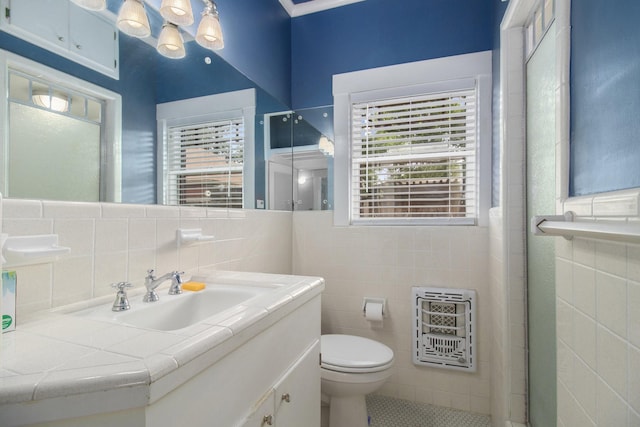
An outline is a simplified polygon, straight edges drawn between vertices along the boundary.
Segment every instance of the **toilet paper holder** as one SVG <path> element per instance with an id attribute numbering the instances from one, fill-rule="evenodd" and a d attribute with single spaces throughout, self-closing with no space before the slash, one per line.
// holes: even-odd
<path id="1" fill-rule="evenodd" d="M 381 304 L 382 306 L 382 313 L 383 317 L 386 317 L 386 298 L 382 298 L 364 297 L 362 307 L 362 315 L 365 316 L 366 314 L 366 307 L 368 303 L 372 303 Z"/>

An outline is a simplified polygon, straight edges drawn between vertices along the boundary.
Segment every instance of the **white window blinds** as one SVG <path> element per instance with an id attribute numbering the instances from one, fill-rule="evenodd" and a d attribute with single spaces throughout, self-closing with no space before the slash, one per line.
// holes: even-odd
<path id="1" fill-rule="evenodd" d="M 476 118 L 476 89 L 472 89 L 355 103 L 351 105 L 352 130 L 351 135 L 351 212 L 352 222 L 413 222 L 424 219 L 453 223 L 474 223 L 477 215 Z"/>
<path id="2" fill-rule="evenodd" d="M 167 127 L 167 182 L 168 202 L 172 205 L 184 205 L 210 207 L 243 208 L 244 123 L 243 117 L 233 119 Z"/>

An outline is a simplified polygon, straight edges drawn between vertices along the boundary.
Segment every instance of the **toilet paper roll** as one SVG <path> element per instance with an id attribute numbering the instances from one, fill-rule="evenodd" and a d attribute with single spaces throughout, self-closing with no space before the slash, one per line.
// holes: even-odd
<path id="1" fill-rule="evenodd" d="M 382 303 L 367 302 L 365 308 L 365 318 L 369 321 L 377 321 L 379 322 L 383 320 L 383 315 L 382 311 L 383 307 Z"/>

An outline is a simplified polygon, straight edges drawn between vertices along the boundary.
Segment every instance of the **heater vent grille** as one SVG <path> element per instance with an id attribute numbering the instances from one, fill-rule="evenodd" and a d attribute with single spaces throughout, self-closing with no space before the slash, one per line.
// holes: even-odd
<path id="1" fill-rule="evenodd" d="M 413 360 L 415 364 L 462 370 L 470 372 L 475 371 L 475 340 L 474 336 L 475 316 L 475 290 L 415 287 L 411 289 L 414 308 L 414 317 Z"/>

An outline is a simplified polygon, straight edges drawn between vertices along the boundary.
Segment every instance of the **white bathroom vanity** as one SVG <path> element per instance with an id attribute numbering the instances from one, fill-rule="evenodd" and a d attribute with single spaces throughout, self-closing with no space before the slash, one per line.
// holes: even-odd
<path id="1" fill-rule="evenodd" d="M 320 377 L 319 373 L 320 297 L 325 282 L 320 278 L 272 274 L 204 271 L 193 279 L 206 283 L 209 290 L 219 286 L 255 287 L 259 292 L 245 300 L 179 329 L 163 326 L 131 324 L 110 313 L 112 297 L 92 300 L 44 313 L 26 323 L 20 324 L 15 332 L 5 334 L 0 352 L 0 425 L 8 427 L 29 425 L 106 427 L 116 425 L 124 427 L 232 426 L 320 426 Z M 157 311 L 171 317 L 172 305 L 170 298 L 193 298 L 198 293 L 170 296 L 159 287 L 161 300 L 167 307 Z M 144 310 L 140 289 L 129 293 L 132 310 Z M 144 318 L 144 312 L 133 317 Z"/>

